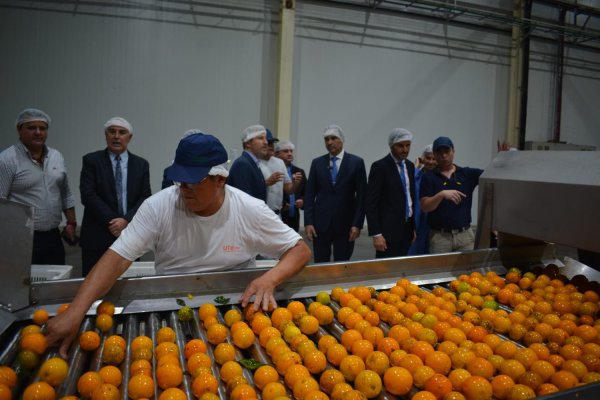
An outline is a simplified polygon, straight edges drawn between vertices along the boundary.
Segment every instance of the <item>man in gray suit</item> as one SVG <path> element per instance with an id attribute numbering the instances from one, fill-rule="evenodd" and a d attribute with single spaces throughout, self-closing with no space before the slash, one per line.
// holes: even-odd
<path id="1" fill-rule="evenodd" d="M 81 201 L 85 208 L 81 231 L 80 245 L 82 249 L 82 275 L 86 275 L 132 219 L 142 202 L 151 195 L 149 171 L 149 165 L 146 160 L 133 154 L 127 150 L 132 137 L 132 127 L 128 121 L 120 117 L 115 117 L 108 120 L 104 125 L 105 137 L 107 145 L 106 149 L 90 153 L 84 156 L 80 180 Z"/>

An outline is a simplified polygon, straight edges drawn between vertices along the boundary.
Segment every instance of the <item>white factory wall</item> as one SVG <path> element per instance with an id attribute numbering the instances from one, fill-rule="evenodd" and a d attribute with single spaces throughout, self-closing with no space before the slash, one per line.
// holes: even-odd
<path id="1" fill-rule="evenodd" d="M 150 160 L 152 190 L 159 191 L 163 168 L 171 162 L 178 139 L 189 128 L 199 128 L 220 138 L 234 158 L 241 152 L 240 133 L 245 126 L 259 122 L 273 128 L 276 102 L 278 12 L 279 0 L 225 0 L 214 6 L 195 6 L 197 13 L 190 16 L 184 3 L 179 11 L 79 6 L 75 11 L 60 4 L 44 3 L 43 9 L 2 7 L 0 21 L 0 150 L 16 142 L 14 120 L 21 108 L 38 107 L 53 117 L 48 144 L 64 154 L 71 183 L 77 198 L 82 155 L 105 147 L 102 125 L 112 115 L 125 116 L 134 126 L 134 136 L 129 150 Z M 509 36 L 402 17 L 297 2 L 294 70 L 292 139 L 297 145 L 297 164 L 308 170 L 312 158 L 325 153 L 321 135 L 326 124 L 337 123 L 345 130 L 347 150 L 363 157 L 367 166 L 387 153 L 386 136 L 393 127 L 405 127 L 415 134 L 411 159 L 438 135 L 449 135 L 456 144 L 456 164 L 484 168 L 495 154 L 495 141 L 504 138 L 507 127 Z M 566 67 L 563 92 L 562 140 L 573 143 L 600 146 L 600 114 L 595 110 L 600 98 L 600 74 L 594 69 L 579 68 L 574 64 Z M 550 55 L 554 45 L 533 43 L 526 140 L 547 140 L 552 138 L 553 78 Z M 599 59 L 598 54 L 571 50 L 566 55 L 578 60 Z M 79 219 L 83 212 L 78 200 Z"/>

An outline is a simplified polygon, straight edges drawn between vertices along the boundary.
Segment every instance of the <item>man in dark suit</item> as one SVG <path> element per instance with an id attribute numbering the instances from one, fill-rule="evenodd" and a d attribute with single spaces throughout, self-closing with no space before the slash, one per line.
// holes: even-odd
<path id="1" fill-rule="evenodd" d="M 341 128 L 336 125 L 328 125 L 323 134 L 328 154 L 317 158 L 312 161 L 305 191 L 304 206 L 305 231 L 307 238 L 313 242 L 314 262 L 330 262 L 332 246 L 334 261 L 345 261 L 350 259 L 353 251 L 355 239 L 359 237 L 364 222 L 365 212 L 365 201 L 367 185 L 365 165 L 363 159 L 355 155 L 348 153 L 343 150 L 344 137 Z"/>
<path id="2" fill-rule="evenodd" d="M 415 217 L 414 213 L 415 199 L 415 182 L 414 175 L 415 167 L 408 157 L 413 136 L 407 129 L 397 128 L 390 133 L 388 140 L 390 151 L 388 155 L 372 164 L 369 175 L 366 212 L 369 235 L 373 237 L 373 245 L 376 251 L 375 258 L 406 256 L 415 235 Z"/>
<path id="3" fill-rule="evenodd" d="M 259 167 L 260 160 L 267 155 L 268 147 L 266 127 L 259 125 L 254 125 L 246 128 L 242 133 L 242 140 L 244 151 L 241 156 L 234 161 L 230 169 L 227 184 L 241 190 L 250 195 L 266 202 L 267 190 L 264 176 Z"/>
<path id="4" fill-rule="evenodd" d="M 289 175 L 293 182 L 293 193 L 287 194 L 284 191 L 283 198 L 283 206 L 281 214 L 283 222 L 296 231 L 299 231 L 300 208 L 303 209 L 306 177 L 304 170 L 294 165 L 293 165 L 295 145 L 290 141 L 283 141 L 276 144 L 275 149 L 275 156 L 283 160 Z"/>
<path id="5" fill-rule="evenodd" d="M 107 121 L 104 126 L 107 149 L 90 153 L 84 156 L 80 180 L 81 201 L 85 208 L 81 230 L 80 245 L 82 249 L 82 275 L 86 275 L 132 219 L 142 202 L 151 195 L 149 171 L 149 165 L 146 160 L 127 151 L 128 145 L 132 137 L 132 128 L 128 121 L 119 117 L 114 117 Z"/>

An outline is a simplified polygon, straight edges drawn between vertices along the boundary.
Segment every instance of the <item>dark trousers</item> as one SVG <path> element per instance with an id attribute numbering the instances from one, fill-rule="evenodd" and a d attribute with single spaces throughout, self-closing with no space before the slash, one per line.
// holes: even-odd
<path id="1" fill-rule="evenodd" d="M 105 252 L 107 250 L 82 249 L 82 276 L 85 277 L 90 272 L 93 267 Z"/>
<path id="2" fill-rule="evenodd" d="M 375 257 L 380 258 L 399 257 L 406 256 L 411 245 L 413 236 L 413 229 L 411 224 L 404 224 L 403 230 L 400 241 L 390 241 L 386 239 L 387 250 L 383 252 L 376 251 Z"/>
<path id="3" fill-rule="evenodd" d="M 283 211 L 282 210 L 281 217 L 283 222 L 297 232 L 299 231 L 299 211 L 300 210 L 296 209 L 293 217 L 289 217 L 289 210 Z"/>
<path id="4" fill-rule="evenodd" d="M 63 265 L 65 264 L 65 252 L 59 229 L 57 228 L 47 231 L 35 231 L 33 239 L 32 264 Z"/>
<path id="5" fill-rule="evenodd" d="M 348 241 L 349 231 L 344 234 L 334 234 L 330 232 L 318 232 L 313 241 L 313 245 L 314 259 L 315 263 L 324 262 L 331 262 L 331 252 L 333 246 L 333 255 L 334 261 L 346 261 L 350 259 L 352 255 L 354 247 L 354 241 Z"/>

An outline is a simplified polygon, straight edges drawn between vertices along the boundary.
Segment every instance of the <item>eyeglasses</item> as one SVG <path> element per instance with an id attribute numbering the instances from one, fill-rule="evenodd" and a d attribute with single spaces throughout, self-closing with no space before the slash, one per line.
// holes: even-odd
<path id="1" fill-rule="evenodd" d="M 208 174 L 206 177 L 199 181 L 195 183 L 178 182 L 176 181 L 172 182 L 178 187 L 183 188 L 187 188 L 192 189 L 196 187 L 196 186 L 200 184 L 208 178 Z"/>

